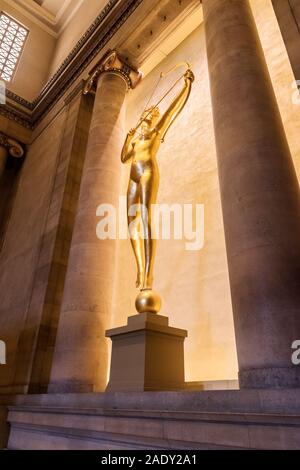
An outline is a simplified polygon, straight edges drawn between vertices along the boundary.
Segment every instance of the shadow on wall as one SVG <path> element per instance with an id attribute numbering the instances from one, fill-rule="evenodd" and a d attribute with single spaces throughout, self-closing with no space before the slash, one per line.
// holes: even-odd
<path id="1" fill-rule="evenodd" d="M 2 249 L 5 237 L 6 230 L 12 210 L 14 200 L 16 193 L 20 171 L 24 161 L 24 158 L 20 159 L 9 156 L 6 163 L 6 168 L 1 178 L 0 176 L 0 255 Z"/>

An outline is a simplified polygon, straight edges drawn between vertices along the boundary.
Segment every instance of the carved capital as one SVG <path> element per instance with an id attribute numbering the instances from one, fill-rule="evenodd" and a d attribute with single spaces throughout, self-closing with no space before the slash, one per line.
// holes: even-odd
<path id="1" fill-rule="evenodd" d="M 20 158 L 23 157 L 25 152 L 23 146 L 15 140 L 11 138 L 5 134 L 0 132 L 0 146 L 6 147 L 10 155 L 16 158 Z"/>
<path id="2" fill-rule="evenodd" d="M 101 60 L 97 66 L 90 72 L 89 77 L 86 82 L 84 88 L 83 93 L 87 94 L 94 91 L 97 85 L 100 76 L 104 73 L 109 73 L 118 75 L 122 77 L 126 83 L 128 89 L 134 89 L 142 79 L 142 73 L 132 68 L 119 57 L 116 51 L 109 51 Z"/>

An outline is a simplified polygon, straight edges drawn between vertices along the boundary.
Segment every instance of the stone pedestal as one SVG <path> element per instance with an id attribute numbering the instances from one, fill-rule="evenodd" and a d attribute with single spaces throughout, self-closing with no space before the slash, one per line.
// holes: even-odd
<path id="1" fill-rule="evenodd" d="M 112 340 L 112 351 L 110 375 L 110 380 L 106 390 L 111 391 L 150 391 L 177 390 L 184 389 L 184 340 L 187 335 L 185 330 L 174 328 L 169 326 L 168 318 L 154 313 L 143 313 L 129 317 L 127 326 L 111 329 L 106 332 L 106 336 Z"/>

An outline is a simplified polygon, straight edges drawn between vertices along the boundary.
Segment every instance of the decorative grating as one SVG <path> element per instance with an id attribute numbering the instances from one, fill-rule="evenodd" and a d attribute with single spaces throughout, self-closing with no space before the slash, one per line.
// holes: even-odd
<path id="1" fill-rule="evenodd" d="M 9 83 L 12 79 L 24 47 L 25 41 L 29 31 L 27 29 L 5 13 L 1 12 L 0 15 L 0 78 L 1 78 Z"/>

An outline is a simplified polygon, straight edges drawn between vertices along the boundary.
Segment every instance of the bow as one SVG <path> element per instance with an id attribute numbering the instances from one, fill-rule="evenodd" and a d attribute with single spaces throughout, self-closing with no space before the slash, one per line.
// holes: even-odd
<path id="1" fill-rule="evenodd" d="M 148 114 L 144 117 L 142 117 L 145 112 L 148 108 L 149 104 L 153 97 L 155 93 L 162 78 L 166 77 L 168 75 L 178 68 L 184 66 L 186 67 L 186 71 L 190 69 L 191 65 L 187 62 L 180 62 L 166 72 L 161 72 L 161 73 L 152 93 L 143 111 L 135 128 L 136 132 L 141 125 L 144 120 L 150 115 L 152 111 L 150 110 Z M 176 86 L 184 76 L 186 72 L 180 76 L 169 89 L 158 101 L 155 105 L 151 106 L 153 107 L 157 107 L 170 93 Z"/>

